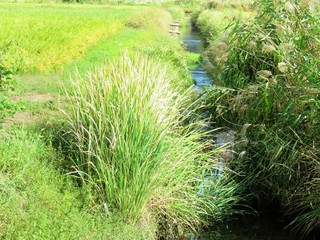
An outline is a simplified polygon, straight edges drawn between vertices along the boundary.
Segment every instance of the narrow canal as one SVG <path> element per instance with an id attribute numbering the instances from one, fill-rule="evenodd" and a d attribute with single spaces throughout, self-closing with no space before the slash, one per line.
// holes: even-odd
<path id="1" fill-rule="evenodd" d="M 186 47 L 186 50 L 190 52 L 195 53 L 202 54 L 204 50 L 204 45 L 202 40 L 198 33 L 199 32 L 194 31 L 191 24 L 191 21 L 188 21 L 186 27 L 182 33 L 182 40 Z M 198 64 L 197 68 L 190 69 L 191 74 L 196 84 L 195 87 L 199 89 L 210 86 L 211 85 L 211 81 L 210 77 L 209 77 L 201 64 Z"/>
<path id="2" fill-rule="evenodd" d="M 266 240 L 292 240 L 299 239 L 299 237 L 290 235 L 288 231 L 284 230 L 285 225 L 280 220 L 276 212 L 269 211 L 271 212 L 267 214 L 259 214 L 259 216 L 240 216 L 234 220 L 230 220 L 217 224 L 213 227 L 202 231 L 199 236 L 194 236 L 190 238 L 193 240 Z M 182 40 L 186 47 L 186 50 L 195 53 L 203 54 L 204 49 L 204 45 L 198 33 L 192 29 L 191 22 L 189 21 L 186 28 L 182 31 Z M 195 68 L 189 70 L 195 82 L 195 88 L 202 92 L 206 87 L 210 87 L 212 83 L 201 63 Z M 220 141 L 222 145 L 230 141 L 230 138 L 226 140 L 222 140 L 219 136 L 215 135 L 214 137 L 216 142 Z"/>

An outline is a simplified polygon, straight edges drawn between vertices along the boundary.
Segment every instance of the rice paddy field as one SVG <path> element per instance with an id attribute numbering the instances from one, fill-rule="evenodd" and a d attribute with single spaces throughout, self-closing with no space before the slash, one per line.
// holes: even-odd
<path id="1" fill-rule="evenodd" d="M 6 52 L 2 56 L 3 64 L 7 67 L 11 68 L 16 72 L 37 72 L 46 73 L 63 70 L 64 66 L 69 63 L 74 59 L 82 56 L 87 47 L 98 43 L 101 39 L 111 37 L 124 26 L 120 19 L 129 15 L 129 11 L 123 10 L 114 11 L 110 9 L 102 8 L 88 8 L 80 7 L 76 8 L 62 5 L 53 7 L 49 5 L 44 5 L 40 7 L 32 5 L 21 5 L 17 6 L 11 5 L 2 5 L 0 10 L 1 18 L 1 49 Z"/>
<path id="2" fill-rule="evenodd" d="M 256 233 L 250 231 L 250 237 L 237 233 L 231 236 L 229 230 L 218 230 L 234 218 L 238 221 L 267 212 L 276 215 L 280 225 L 303 239 L 318 239 L 320 207 L 319 196 L 319 102 L 319 1 L 272 0 L 242 1 L 217 0 L 211 1 L 194 1 L 149 1 L 69 2 L 47 1 L 36 3 L 31 1 L 15 2 L 0 1 L 0 239 L 194 239 L 199 232 L 208 232 L 200 238 L 217 239 L 256 239 Z M 171 23 L 179 21 L 181 31 L 194 31 L 199 36 L 196 40 L 205 47 L 200 53 L 188 52 L 180 37 L 170 35 Z M 191 72 L 201 66 L 213 84 L 196 92 Z M 221 144 L 218 136 L 227 136 L 232 140 Z"/>

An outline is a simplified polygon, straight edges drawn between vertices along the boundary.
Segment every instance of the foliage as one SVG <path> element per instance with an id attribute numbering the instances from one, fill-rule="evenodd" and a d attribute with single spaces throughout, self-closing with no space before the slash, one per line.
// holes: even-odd
<path id="1" fill-rule="evenodd" d="M 172 69 L 178 73 L 180 78 L 184 80 L 181 83 L 181 91 L 183 91 L 189 87 L 193 84 L 189 73 L 188 68 L 187 62 L 188 60 L 188 56 L 181 43 L 174 38 L 165 36 L 158 36 L 157 43 L 147 44 L 138 47 L 139 52 L 143 53 L 151 58 L 168 65 L 167 68 Z"/>
<path id="2" fill-rule="evenodd" d="M 150 30 L 150 29 L 154 30 L 156 29 L 157 31 L 164 32 L 169 30 L 169 25 L 172 21 L 172 19 L 168 11 L 164 10 L 165 9 L 157 8 L 150 7 L 142 10 L 134 14 L 130 15 L 126 21 L 125 25 L 132 28 Z"/>
<path id="3" fill-rule="evenodd" d="M 226 57 L 222 62 L 221 82 L 225 88 L 215 87 L 204 95 L 204 100 L 208 106 L 207 114 L 212 116 L 216 122 L 238 129 L 239 135 L 238 151 L 242 153 L 232 166 L 240 174 L 239 181 L 248 188 L 244 193 L 250 195 L 251 202 L 254 199 L 260 208 L 266 207 L 265 202 L 280 204 L 281 211 L 288 211 L 294 219 L 291 225 L 303 232 L 308 233 L 319 228 L 317 214 L 320 207 L 317 201 L 312 201 L 318 197 L 318 187 L 306 188 L 310 185 L 318 186 L 315 182 L 319 177 L 318 166 L 319 152 L 316 147 L 320 142 L 317 132 L 320 127 L 319 71 L 320 67 L 319 56 L 320 52 L 319 37 L 319 14 L 316 6 L 306 5 L 306 1 L 292 1 L 260 0 L 258 6 L 258 13 L 253 21 L 244 23 L 240 22 L 232 29 L 228 40 L 230 44 Z"/>
<path id="4" fill-rule="evenodd" d="M 59 172 L 61 167 L 70 167 L 63 154 L 65 141 L 54 150 L 52 138 L 43 143 L 43 132 L 36 134 L 17 129 L 12 133 L 0 132 L 0 193 L 6 192 L 0 198 L 0 221 L 1 237 L 8 239 L 44 238 L 125 239 L 151 239 L 154 232 L 154 222 L 174 236 L 184 227 L 192 228 L 208 219 L 219 220 L 230 214 L 237 197 L 234 193 L 237 186 L 231 179 L 227 168 L 222 176 L 215 181 L 207 181 L 209 175 L 217 168 L 215 154 L 220 150 L 211 151 L 212 145 L 204 126 L 190 111 L 188 99 L 192 94 L 184 88 L 190 85 L 186 62 L 187 56 L 176 39 L 161 35 L 167 25 L 160 32 L 156 20 L 153 29 L 148 27 L 134 28 L 125 26 L 128 16 L 142 8 L 83 5 L 70 5 L 0 4 L 1 25 L 7 31 L 1 32 L 0 45 L 6 48 L 4 66 L 13 66 L 13 71 L 39 73 L 64 70 L 66 74 L 72 73 L 77 66 L 82 75 L 75 82 L 81 85 L 75 87 L 84 99 L 71 98 L 68 106 L 62 97 L 56 102 L 76 111 L 75 101 L 82 102 L 83 122 L 73 121 L 74 125 L 85 137 L 91 134 L 94 138 L 84 139 L 79 136 L 78 143 L 84 143 L 67 149 L 69 156 L 78 156 L 73 160 L 80 165 L 72 165 L 75 175 L 84 181 L 73 182 Z M 57 85 L 63 80 L 69 88 L 67 79 L 62 79 L 61 73 L 56 72 L 48 75 L 32 74 L 18 76 L 21 85 L 15 94 L 36 93 L 51 93 L 55 96 L 59 91 Z M 85 76 L 84 71 L 98 66 L 108 58 L 115 60 L 124 48 L 129 48 L 130 52 L 140 51 L 152 58 L 156 58 L 159 63 L 141 57 L 117 60 L 111 67 L 105 65 Z M 23 101 L 15 103 L 6 98 L 1 98 L 0 103 L 1 118 L 20 110 L 33 109 L 34 105 Z M 63 138 L 53 126 L 59 125 L 63 118 L 56 114 L 48 126 L 31 126 L 37 129 L 50 128 L 53 138 Z M 41 108 L 46 104 L 38 104 L 36 110 L 40 117 L 46 116 L 49 110 Z M 85 145 L 86 141 L 93 144 L 97 138 L 100 142 L 95 151 L 75 152 L 71 150 L 92 150 L 94 145 Z M 157 17 L 164 16 L 169 23 L 170 16 L 161 10 Z M 110 161 L 120 168 L 116 173 L 110 167 Z M 100 97 L 105 96 L 106 101 L 99 102 L 96 93 L 101 93 Z M 199 197 L 200 188 L 205 182 L 204 195 Z M 180 16 L 181 10 L 172 9 L 173 15 Z M 106 125 L 95 125 L 98 118 Z M 104 113 L 98 106 L 107 106 Z M 97 171 L 99 167 L 106 171 L 101 174 Z M 188 56 L 194 62 L 198 56 Z M 163 62 L 172 65 L 164 67 Z M 154 16 L 147 20 L 154 21 Z M 130 222 L 139 223 L 133 226 Z M 141 85 L 135 84 L 141 80 Z M 49 108 L 54 108 L 51 102 Z M 107 116 L 102 118 L 101 113 Z"/>
<path id="5" fill-rule="evenodd" d="M 30 109 L 31 108 L 26 102 L 22 101 L 17 102 L 13 102 L 6 96 L 0 96 L 0 123 L 6 118 L 12 115 L 17 111 L 27 109 L 27 108 Z M 0 127 L 1 129 L 1 124 Z"/>
<path id="6" fill-rule="evenodd" d="M 1 53 L 0 55 L 0 91 L 6 89 L 10 86 L 13 77 L 12 75 L 12 71 L 4 65 L 1 58 Z"/>
<path id="7" fill-rule="evenodd" d="M 189 115 L 186 101 L 188 94 L 180 95 L 178 91 L 180 83 L 174 77 L 174 72 L 167 72 L 164 66 L 159 64 L 148 58 L 137 56 L 130 58 L 126 56 L 110 66 L 106 66 L 88 74 L 88 78 L 84 79 L 80 77 L 74 81 L 74 89 L 67 95 L 72 111 L 68 114 L 76 143 L 75 147 L 79 155 L 75 160 L 76 169 L 73 174 L 81 178 L 86 183 L 94 188 L 98 203 L 106 205 L 112 214 L 118 212 L 127 220 L 134 223 L 147 218 L 159 221 L 164 215 L 167 222 L 167 228 L 174 226 L 192 228 L 204 220 L 200 217 L 210 212 L 214 216 L 223 214 L 218 206 L 224 201 L 228 203 L 223 207 L 228 209 L 235 200 L 231 188 L 227 191 L 219 191 L 225 186 L 216 184 L 214 188 L 216 192 L 220 192 L 222 201 L 212 201 L 212 197 L 206 194 L 202 197 L 198 197 L 199 189 L 199 183 L 207 170 L 215 167 L 215 159 L 212 155 L 214 151 L 204 152 L 212 144 L 207 141 L 201 141 L 208 133 L 202 130 L 202 122 L 192 121 L 184 127 L 184 123 Z"/>
<path id="8" fill-rule="evenodd" d="M 253 0 L 207 0 L 205 4 L 206 8 L 210 9 L 223 8 L 241 8 L 244 10 L 249 10 L 252 6 L 254 2 Z"/>
<path id="9" fill-rule="evenodd" d="M 112 222 L 102 217 L 94 211 L 89 212 L 90 208 L 85 199 L 84 189 L 81 190 L 73 185 L 70 179 L 60 173 L 53 166 L 57 160 L 61 157 L 54 149 L 44 143 L 41 136 L 28 133 L 24 130 L 17 129 L 12 132 L 8 133 L 1 132 L 0 147 L 0 189 L 1 193 L 0 202 L 0 237 L 6 239 L 27 239 L 31 238 L 36 239 L 52 238 L 67 239 L 77 238 L 96 239 L 110 238 L 111 236 L 115 239 L 141 239 L 150 238 L 146 235 L 143 235 L 142 229 L 135 231 L 129 227 L 120 222 Z"/>
<path id="10" fill-rule="evenodd" d="M 205 41 L 207 46 L 203 54 L 204 61 L 203 62 L 206 70 L 216 84 L 221 80 L 221 74 L 225 66 L 224 64 L 228 56 L 229 40 L 230 29 L 235 23 L 241 19 L 248 19 L 254 14 L 251 12 L 245 12 L 241 10 L 229 9 L 218 10 L 214 9 L 215 10 L 206 10 L 198 12 L 193 13 L 192 20 L 195 26 L 199 31 L 202 37 Z"/>
<path id="11" fill-rule="evenodd" d="M 232 9 L 214 10 L 210 10 L 196 11 L 192 14 L 192 20 L 195 26 L 199 31 L 202 37 L 207 44 L 212 43 L 219 39 L 227 27 L 240 19 L 247 18 L 253 14 L 250 12 L 245 12 L 241 10 Z M 225 41 L 226 39 L 221 40 Z"/>
<path id="12" fill-rule="evenodd" d="M 215 21 L 218 20 L 214 17 L 214 13 L 210 11 L 202 11 L 197 18 L 196 23 L 197 28 L 200 29 L 200 33 L 204 39 L 206 43 L 216 36 L 218 33 L 217 27 Z M 219 12 L 216 14 L 220 14 Z"/>
<path id="13" fill-rule="evenodd" d="M 185 12 L 183 8 L 178 6 L 171 6 L 165 9 L 169 12 L 172 17 L 172 18 L 174 21 L 178 21 L 180 23 L 180 27 L 183 28 L 186 26 L 187 22 L 187 20 Z"/>

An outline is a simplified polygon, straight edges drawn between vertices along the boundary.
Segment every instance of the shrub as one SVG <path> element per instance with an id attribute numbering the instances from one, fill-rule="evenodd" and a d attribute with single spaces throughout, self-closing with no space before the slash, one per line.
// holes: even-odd
<path id="1" fill-rule="evenodd" d="M 251 13 L 244 13 L 240 10 L 233 10 L 227 9 L 223 11 L 213 10 L 205 10 L 201 12 L 195 12 L 192 18 L 196 26 L 199 30 L 201 35 L 207 44 L 215 41 L 219 39 L 219 38 L 223 33 L 227 27 L 240 19 L 244 16 L 246 17 L 251 15 Z M 223 38 L 222 41 L 226 41 Z"/>
<path id="2" fill-rule="evenodd" d="M 196 23 L 197 28 L 200 30 L 200 33 L 207 44 L 211 39 L 212 39 L 216 37 L 218 33 L 218 31 L 216 23 L 217 18 L 215 18 L 215 15 L 219 15 L 222 13 L 218 12 L 214 13 L 214 12 L 208 10 L 204 10 L 206 11 L 201 12 L 197 18 Z"/>

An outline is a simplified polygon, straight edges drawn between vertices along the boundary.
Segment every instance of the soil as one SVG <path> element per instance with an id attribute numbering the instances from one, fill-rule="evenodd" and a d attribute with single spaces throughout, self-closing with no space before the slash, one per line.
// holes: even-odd
<path id="1" fill-rule="evenodd" d="M 33 110 L 29 110 L 27 111 L 20 111 L 16 112 L 13 116 L 6 118 L 2 124 L 3 129 L 4 128 L 8 128 L 13 124 L 22 125 L 26 125 L 31 124 L 37 121 L 37 117 Z M 29 93 L 31 94 L 27 94 L 20 96 L 15 96 L 10 98 L 11 101 L 16 103 L 22 100 L 29 102 L 36 103 L 41 103 L 54 100 L 53 96 L 49 94 L 39 94 Z"/>
<path id="2" fill-rule="evenodd" d="M 33 102 L 43 102 L 53 100 L 53 96 L 49 94 L 25 94 L 27 95 L 17 96 L 11 97 L 11 101 L 16 102 L 18 102 L 22 100 Z"/>
<path id="3" fill-rule="evenodd" d="M 21 125 L 29 124 L 33 123 L 33 115 L 32 111 L 19 111 L 12 116 L 6 119 L 2 124 L 3 128 L 7 128 L 12 124 L 23 124 Z"/>

